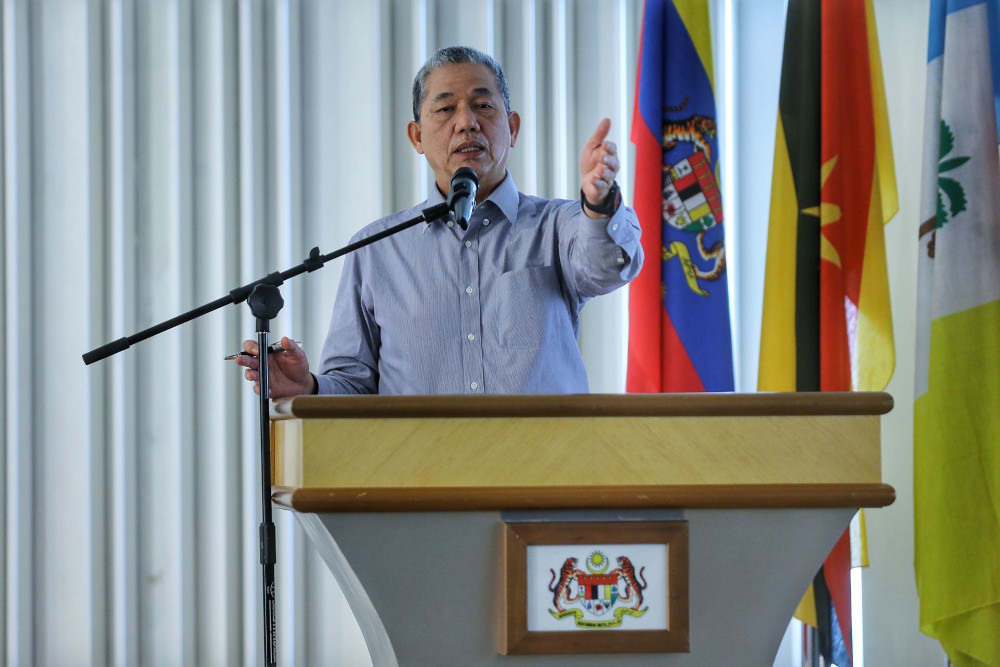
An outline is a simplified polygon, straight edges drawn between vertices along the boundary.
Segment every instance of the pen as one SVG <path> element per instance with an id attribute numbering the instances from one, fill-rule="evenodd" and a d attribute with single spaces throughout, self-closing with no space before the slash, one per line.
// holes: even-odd
<path id="1" fill-rule="evenodd" d="M 268 346 L 268 353 L 276 353 L 287 352 L 281 345 L 281 342 L 277 341 Z M 253 355 L 244 351 L 240 351 L 239 353 L 232 354 L 224 357 L 224 360 L 233 360 L 240 356 L 247 356 L 256 358 L 258 355 Z M 301 341 L 296 341 L 297 344 L 301 346 Z"/>

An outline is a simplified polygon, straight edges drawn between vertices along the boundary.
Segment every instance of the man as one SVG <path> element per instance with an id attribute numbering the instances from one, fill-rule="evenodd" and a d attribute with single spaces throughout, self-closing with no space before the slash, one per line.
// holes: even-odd
<path id="1" fill-rule="evenodd" d="M 455 394 L 466 393 L 587 393 L 586 373 L 577 343 L 580 309 L 588 298 L 613 291 L 636 276 L 643 261 L 635 212 L 622 205 L 615 178 L 620 166 L 615 144 L 606 140 L 611 121 L 603 119 L 580 153 L 581 200 L 551 201 L 520 194 L 505 167 L 520 130 L 520 115 L 511 111 L 506 80 L 498 63 L 490 56 L 465 46 L 440 49 L 418 73 L 413 86 L 413 119 L 406 128 L 411 143 L 432 168 L 436 179 L 426 202 L 369 224 L 353 240 L 364 238 L 417 215 L 420 210 L 446 200 L 454 172 L 461 167 L 471 167 L 480 178 L 476 207 L 465 232 L 449 218 L 418 225 L 348 255 L 317 374 L 311 374 L 304 351 L 289 337 L 280 339 L 286 353 L 270 355 L 270 391 L 272 399 L 311 393 Z M 258 359 L 253 355 L 236 358 L 259 394 Z M 243 350 L 256 356 L 256 341 L 244 341 Z"/>

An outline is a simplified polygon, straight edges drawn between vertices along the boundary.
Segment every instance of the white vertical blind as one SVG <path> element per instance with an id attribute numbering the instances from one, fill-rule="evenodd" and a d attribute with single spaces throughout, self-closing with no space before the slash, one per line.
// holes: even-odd
<path id="1" fill-rule="evenodd" d="M 14 443 L 31 443 L 34 435 L 31 414 L 33 381 L 32 360 L 41 348 L 33 337 L 31 259 L 32 216 L 28 204 L 32 196 L 30 175 L 33 165 L 31 158 L 30 71 L 29 41 L 25 37 L 30 31 L 29 15 L 24 9 L 6 1 L 3 6 L 3 94 L 4 316 L 6 341 L 22 341 L 17 354 L 12 354 L 6 345 L 0 346 L 4 374 L 4 498 L 6 528 L 4 532 L 5 652 L 8 664 L 31 664 L 34 659 L 36 612 L 33 602 L 35 575 L 34 559 L 36 527 L 33 518 L 32 499 L 35 495 L 33 451 L 27 444 L 19 447 Z"/>
<path id="2" fill-rule="evenodd" d="M 463 42 L 495 53 L 508 70 L 513 104 L 525 121 L 510 167 L 522 190 L 574 199 L 578 150 L 603 115 L 613 118 L 613 137 L 626 155 L 641 6 L 640 0 L 384 0 L 352 3 L 298 0 L 2 0 L 2 44 L 2 301 L 5 342 L 0 348 L 2 420 L 2 657 L 9 665 L 251 665 L 260 662 L 260 572 L 257 549 L 259 500 L 256 402 L 236 367 L 221 362 L 255 327 L 246 307 L 228 307 L 85 368 L 80 354 L 225 295 L 229 289 L 300 262 L 314 245 L 329 253 L 370 220 L 423 199 L 429 170 L 406 139 L 412 77 L 427 56 L 440 46 Z M 279 656 L 283 664 L 366 664 L 367 654 L 336 584 L 291 517 L 277 511 Z M 340 269 L 338 263 L 282 286 L 285 307 L 271 331 L 296 337 L 316 356 L 323 340 Z M 589 304 L 582 339 L 594 391 L 622 390 L 624 295 L 618 294 Z M 632 183 L 627 159 L 620 180 Z"/>

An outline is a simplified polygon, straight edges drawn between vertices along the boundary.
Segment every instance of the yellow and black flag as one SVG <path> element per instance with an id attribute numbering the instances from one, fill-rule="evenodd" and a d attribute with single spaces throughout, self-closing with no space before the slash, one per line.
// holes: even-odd
<path id="1" fill-rule="evenodd" d="M 789 0 L 786 26 L 770 213 L 758 388 L 762 391 L 837 391 L 885 389 L 895 362 L 884 243 L 883 226 L 898 208 L 878 45 L 871 0 Z M 851 664 L 850 539 L 846 530 L 817 575 L 796 616 L 818 628 L 820 651 L 826 659 L 844 667 Z"/>

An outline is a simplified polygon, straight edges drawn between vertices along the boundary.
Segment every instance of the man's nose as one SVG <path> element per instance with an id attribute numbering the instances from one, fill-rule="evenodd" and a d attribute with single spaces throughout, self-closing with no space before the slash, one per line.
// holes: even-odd
<path id="1" fill-rule="evenodd" d="M 469 105 L 462 104 L 458 107 L 456 115 L 456 131 L 474 130 L 479 128 L 478 117 Z"/>

